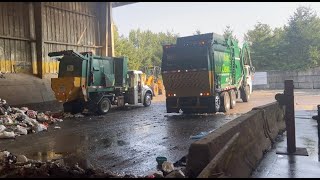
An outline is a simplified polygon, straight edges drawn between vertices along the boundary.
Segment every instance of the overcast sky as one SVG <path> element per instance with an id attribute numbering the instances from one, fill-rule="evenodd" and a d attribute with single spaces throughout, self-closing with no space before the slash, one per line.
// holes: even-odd
<path id="1" fill-rule="evenodd" d="M 140 28 L 143 30 L 150 30 L 154 32 L 165 32 L 168 30 L 181 35 L 179 36 L 185 36 L 192 35 L 198 28 L 202 34 L 203 33 L 215 32 L 222 35 L 224 30 L 227 25 L 230 25 L 238 39 L 242 42 L 244 33 L 253 28 L 258 21 L 268 24 L 273 28 L 282 26 L 287 23 L 289 18 L 294 12 L 299 5 L 309 6 L 320 15 L 320 2 L 140 2 L 137 3 L 115 8 L 113 10 L 113 19 L 119 30 L 119 33 L 127 36 L 130 30 Z"/>

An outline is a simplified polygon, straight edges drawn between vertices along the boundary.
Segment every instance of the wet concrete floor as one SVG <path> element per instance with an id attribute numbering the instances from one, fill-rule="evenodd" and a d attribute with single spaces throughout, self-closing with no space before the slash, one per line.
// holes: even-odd
<path id="1" fill-rule="evenodd" d="M 270 152 L 266 154 L 264 158 L 259 165 L 252 175 L 253 178 L 316 178 L 320 177 L 320 159 L 318 143 L 319 142 L 318 135 L 317 125 L 317 121 L 310 118 L 318 112 L 314 110 L 299 110 L 295 112 L 296 118 L 295 117 L 296 125 L 296 147 L 301 148 L 307 148 L 308 156 L 293 155 L 289 155 L 277 154 L 277 150 L 286 150 L 287 146 L 287 139 L 285 134 Z"/>
<path id="2" fill-rule="evenodd" d="M 64 157 L 67 163 L 73 164 L 78 162 L 81 165 L 104 169 L 123 174 L 145 175 L 149 172 L 156 169 L 156 156 L 166 156 L 170 162 L 175 162 L 187 154 L 190 144 L 196 140 L 189 139 L 191 135 L 195 135 L 201 132 L 206 132 L 211 131 L 236 118 L 241 114 L 249 111 L 254 107 L 275 101 L 274 94 L 284 91 L 254 91 L 251 97 L 251 101 L 247 103 L 243 103 L 239 100 L 235 109 L 233 109 L 227 114 L 196 115 L 172 114 L 166 113 L 165 104 L 165 98 L 161 96 L 156 97 L 151 106 L 146 108 L 142 106 L 138 106 L 130 107 L 125 110 L 120 110 L 116 108 L 104 116 L 89 116 L 82 118 L 74 118 L 66 119 L 62 122 L 57 124 L 62 129 L 54 129 L 54 125 L 50 126 L 47 132 L 43 132 L 17 137 L 16 140 L 0 140 L 0 150 L 5 149 L 15 154 L 24 154 L 29 158 L 43 160 Z M 298 106 L 306 106 L 303 100 L 305 96 L 316 96 L 316 92 L 307 92 L 301 91 L 301 99 Z M 38 109 L 45 110 L 59 109 L 59 106 L 49 104 L 48 106 L 42 105 L 38 105 Z"/>

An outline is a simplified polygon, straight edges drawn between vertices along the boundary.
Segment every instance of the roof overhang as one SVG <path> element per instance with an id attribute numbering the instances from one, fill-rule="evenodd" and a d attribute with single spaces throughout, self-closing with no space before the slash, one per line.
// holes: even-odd
<path id="1" fill-rule="evenodd" d="M 114 8 L 127 5 L 135 3 L 138 3 L 136 2 L 112 2 L 112 8 Z"/>

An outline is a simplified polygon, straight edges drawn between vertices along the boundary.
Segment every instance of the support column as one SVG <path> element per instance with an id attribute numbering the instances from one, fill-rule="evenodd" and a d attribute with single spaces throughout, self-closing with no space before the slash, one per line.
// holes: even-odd
<path id="1" fill-rule="evenodd" d="M 294 102 L 294 90 L 293 81 L 291 80 L 285 80 L 285 85 L 284 94 L 286 97 L 286 107 L 285 111 L 286 113 L 285 118 L 286 122 L 287 138 L 287 151 L 288 153 L 292 153 L 296 152 L 296 146 L 295 125 L 295 121 Z"/>
<path id="2" fill-rule="evenodd" d="M 276 98 L 280 105 L 284 105 L 285 107 L 285 116 L 287 136 L 287 148 L 285 149 L 280 149 L 276 151 L 276 154 L 295 155 L 309 156 L 306 148 L 304 148 L 296 147 L 295 126 L 295 119 L 294 98 L 294 85 L 293 80 L 285 80 L 284 84 L 285 86 L 284 93 L 282 94 L 276 94 L 275 98 Z"/>
<path id="3" fill-rule="evenodd" d="M 36 42 L 35 28 L 35 24 L 34 7 L 33 2 L 29 2 L 28 7 L 29 13 L 29 29 L 30 33 L 29 35 L 31 42 L 30 40 L 30 44 L 31 50 L 30 48 L 31 53 L 32 67 L 32 73 L 34 74 L 38 74 L 37 69 L 37 62 L 36 49 L 36 45 L 35 40 Z"/>
<path id="4" fill-rule="evenodd" d="M 113 58 L 114 54 L 114 43 L 113 32 L 113 28 L 112 11 L 112 2 L 107 2 L 107 23 L 108 27 L 107 31 L 108 49 L 108 56 L 112 56 Z"/>
<path id="5" fill-rule="evenodd" d="M 100 43 L 99 45 L 103 46 L 102 47 L 100 51 L 101 54 L 98 54 L 102 56 L 107 56 L 108 55 L 107 44 L 108 40 L 107 42 L 107 12 L 106 14 L 107 8 L 107 2 L 97 2 L 98 7 L 97 8 L 99 13 L 98 16 L 98 29 L 97 27 L 98 33 L 97 42 L 101 42 Z"/>
<path id="6" fill-rule="evenodd" d="M 44 45 L 43 34 L 43 13 L 44 9 L 43 2 L 35 2 L 34 5 L 34 13 L 35 27 L 36 45 L 36 55 L 37 69 L 38 75 L 41 79 L 44 77 L 43 66 L 43 49 Z"/>
<path id="7" fill-rule="evenodd" d="M 98 5 L 98 12 L 100 12 L 98 18 L 98 30 L 99 34 L 97 42 L 101 41 L 100 42 L 102 47 L 101 50 L 101 56 L 114 56 L 113 28 L 112 19 L 112 3 L 110 2 L 99 2 Z"/>

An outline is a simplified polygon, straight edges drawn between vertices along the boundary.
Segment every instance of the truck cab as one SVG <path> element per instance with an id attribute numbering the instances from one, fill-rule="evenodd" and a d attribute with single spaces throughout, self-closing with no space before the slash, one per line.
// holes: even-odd
<path id="1" fill-rule="evenodd" d="M 130 70 L 132 71 L 128 71 L 128 86 L 129 90 L 128 91 L 129 95 L 127 96 L 128 100 L 127 99 L 128 104 L 135 104 L 142 103 L 146 106 L 150 106 L 153 95 L 152 97 L 152 91 L 150 87 L 144 84 L 145 83 L 142 78 L 144 72 L 136 70 Z"/>

